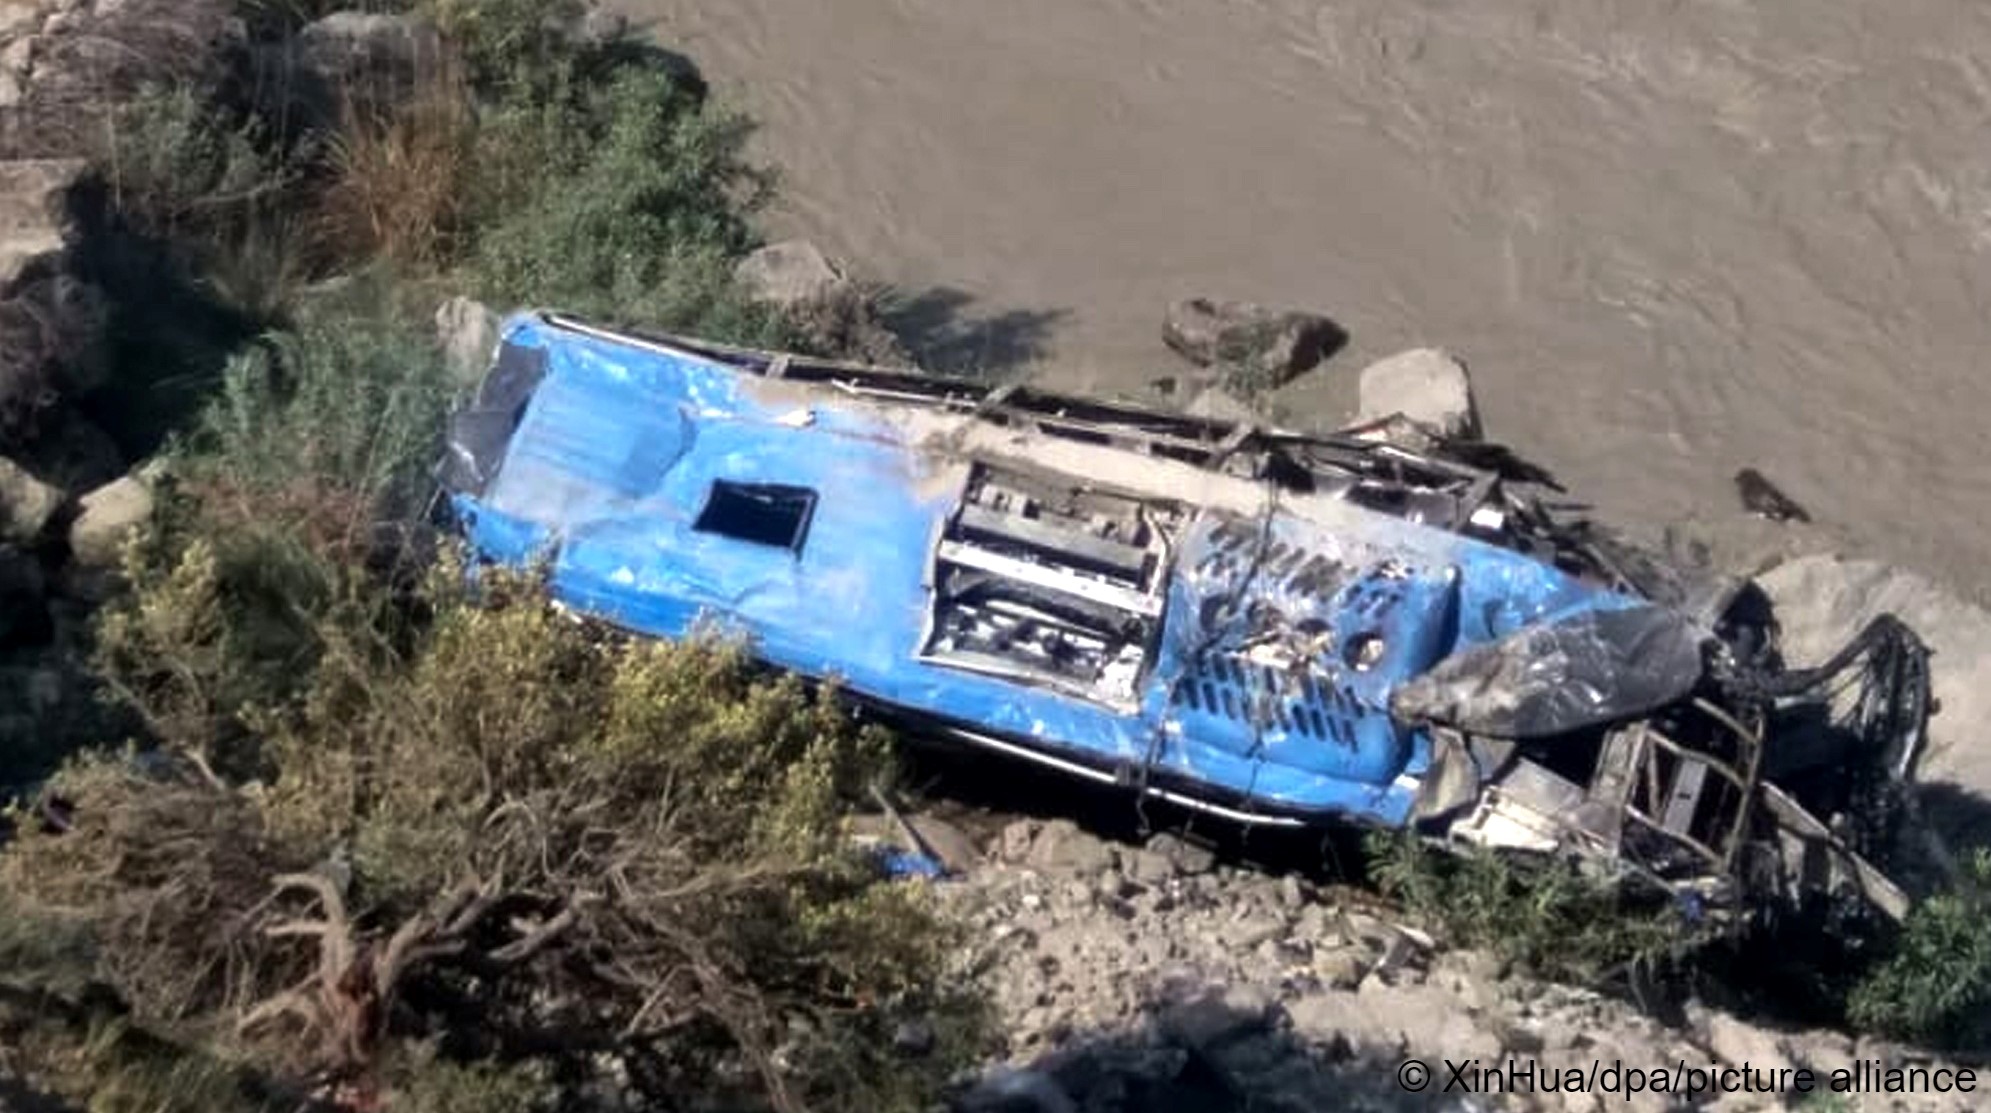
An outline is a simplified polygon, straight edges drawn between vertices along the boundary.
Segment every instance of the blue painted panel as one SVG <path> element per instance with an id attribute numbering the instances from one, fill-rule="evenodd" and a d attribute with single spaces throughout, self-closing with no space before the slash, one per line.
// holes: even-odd
<path id="1" fill-rule="evenodd" d="M 489 559 L 516 564 L 552 546 L 552 591 L 568 604 L 649 636 L 680 637 L 704 616 L 749 635 L 769 663 L 818 677 L 835 674 L 859 694 L 1103 763 L 1141 762 L 1270 806 L 1339 811 L 1382 822 L 1401 822 L 1429 755 L 1429 739 L 1387 715 L 1390 691 L 1448 654 L 1545 618 L 1632 603 L 1518 554 L 1380 514 L 1358 514 L 1358 527 L 1334 532 L 1275 508 L 1257 519 L 1202 512 L 1178 546 L 1156 657 L 1138 710 L 1127 712 L 1023 684 L 918 660 L 930 599 L 926 577 L 934 539 L 961 497 L 966 467 L 923 454 L 881 415 L 858 406 L 814 406 L 798 421 L 797 387 L 766 383 L 700 356 L 570 331 L 526 314 L 506 323 L 505 343 L 544 349 L 548 367 L 484 501 L 458 497 L 472 545 Z M 805 486 L 818 493 L 806 542 L 797 553 L 692 528 L 716 480 Z"/>

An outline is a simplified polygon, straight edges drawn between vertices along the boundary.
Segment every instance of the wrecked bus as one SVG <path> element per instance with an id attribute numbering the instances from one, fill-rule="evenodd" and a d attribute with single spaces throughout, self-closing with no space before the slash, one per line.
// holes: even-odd
<path id="1" fill-rule="evenodd" d="M 1929 715 L 1925 651 L 1912 632 L 1884 618 L 1817 669 L 1789 669 L 1777 656 L 1774 625 L 1748 584 L 1687 573 L 1543 502 L 1544 475 L 1486 444 L 1440 443 L 1400 421 L 1323 437 L 1040 391 L 607 329 L 554 313 L 520 313 L 506 320 L 490 369 L 453 415 L 441 477 L 454 523 L 482 561 L 543 567 L 559 604 L 641 635 L 677 638 L 708 621 L 745 636 L 768 665 L 823 679 L 919 735 L 950 739 L 1244 823 L 1292 826 L 1354 822 L 1518 851 L 1571 855 L 1719 909 L 1828 891 L 1899 916 L 1907 900 L 1885 872 L 1901 784 L 1911 776 Z"/>

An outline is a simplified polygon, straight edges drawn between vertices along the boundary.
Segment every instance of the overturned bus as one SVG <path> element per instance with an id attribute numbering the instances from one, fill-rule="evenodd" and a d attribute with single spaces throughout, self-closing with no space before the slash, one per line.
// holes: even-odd
<path id="1" fill-rule="evenodd" d="M 1815 669 L 1790 669 L 1777 656 L 1774 624 L 1750 584 L 1687 574 L 1542 501 L 1547 476 L 1484 444 L 1440 443 L 1399 422 L 1322 437 L 1041 391 L 615 331 L 559 315 L 527 312 L 506 321 L 492 366 L 453 416 L 441 476 L 454 522 L 482 561 L 544 567 L 559 603 L 640 635 L 675 638 L 708 621 L 744 635 L 768 665 L 839 682 L 852 699 L 924 737 L 951 739 L 1252 825 L 1368 824 L 1531 853 L 1572 855 L 1714 909 L 1836 893 L 1899 916 L 1907 900 L 1886 873 L 1902 782 L 1911 776 L 1930 714 L 1925 650 L 1910 630 L 1884 618 Z"/>

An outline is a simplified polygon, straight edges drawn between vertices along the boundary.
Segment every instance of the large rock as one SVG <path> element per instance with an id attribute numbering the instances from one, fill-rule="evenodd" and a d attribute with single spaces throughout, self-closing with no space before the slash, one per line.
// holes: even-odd
<path id="1" fill-rule="evenodd" d="M 71 526 L 69 538 L 72 557 L 76 563 L 91 569 L 111 568 L 118 563 L 125 540 L 148 521 L 153 511 L 154 499 L 150 487 L 137 477 L 127 476 L 90 492 L 82 497 L 78 514 Z"/>
<path id="2" fill-rule="evenodd" d="M 13 461 L 0 456 L 0 540 L 20 544 L 30 544 L 37 540 L 64 500 L 64 494 L 57 488 L 44 482 Z"/>
<path id="3" fill-rule="evenodd" d="M 496 349 L 501 321 L 497 314 L 481 303 L 463 295 L 446 300 L 438 309 L 434 320 L 438 342 L 445 354 L 453 381 L 462 386 L 472 386 L 481 379 Z"/>
<path id="4" fill-rule="evenodd" d="M 1187 416 L 1210 420 L 1229 422 L 1248 422 L 1256 420 L 1257 415 L 1250 404 L 1219 388 L 1212 386 L 1200 392 L 1182 410 Z"/>
<path id="5" fill-rule="evenodd" d="M 1316 366 L 1344 342 L 1347 334 L 1328 317 L 1304 311 L 1271 309 L 1251 302 L 1191 298 L 1173 302 L 1166 311 L 1162 333 L 1165 344 L 1196 365 L 1218 369 L 1225 386 L 1239 394 L 1274 389 Z"/>
<path id="6" fill-rule="evenodd" d="M 0 294 L 10 293 L 35 264 L 63 251 L 70 223 L 72 194 L 87 172 L 87 163 L 80 159 L 33 159 L 0 162 Z"/>
<path id="7" fill-rule="evenodd" d="M 756 299 L 785 308 L 828 301 L 842 296 L 851 284 L 842 267 L 812 243 L 802 240 L 791 240 L 765 246 L 749 254 L 736 266 L 736 277 Z"/>
<path id="8" fill-rule="evenodd" d="M 1370 364 L 1360 373 L 1358 423 L 1384 420 L 1400 414 L 1444 439 L 1473 438 L 1480 434 L 1480 423 L 1467 369 L 1462 361 L 1442 349 L 1422 348 L 1405 351 Z"/>
<path id="9" fill-rule="evenodd" d="M 754 299 L 777 308 L 807 336 L 815 349 L 836 357 L 883 365 L 907 364 L 913 361 L 897 337 L 881 322 L 872 295 L 851 278 L 844 267 L 808 240 L 789 240 L 762 247 L 741 260 L 735 268 L 735 278 Z"/>
<path id="10" fill-rule="evenodd" d="M 445 70 L 446 46 L 438 29 L 430 20 L 412 15 L 343 11 L 328 15 L 304 27 L 295 37 L 294 48 L 301 107 L 321 121 L 329 121 L 347 105 L 357 109 L 403 104 L 424 90 L 423 82 L 434 83 L 434 75 Z"/>
<path id="11" fill-rule="evenodd" d="M 1778 565 L 1756 579 L 1772 601 L 1781 630 L 1784 654 L 1795 667 L 1820 664 L 1877 615 L 1890 612 L 1913 628 L 1931 648 L 1931 682 L 1938 709 L 1930 724 L 1930 746 L 1921 765 L 1921 780 L 1948 782 L 1981 799 L 1991 797 L 1991 745 L 1984 740 L 1983 724 L 1991 719 L 1991 614 L 1924 576 L 1875 561 L 1846 559 L 1830 555 L 1810 555 Z M 1942 819 L 1991 833 L 1991 809 L 1964 808 Z"/>

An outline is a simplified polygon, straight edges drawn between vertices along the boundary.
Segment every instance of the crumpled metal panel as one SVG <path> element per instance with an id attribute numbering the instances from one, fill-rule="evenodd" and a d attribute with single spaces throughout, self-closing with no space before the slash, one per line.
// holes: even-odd
<path id="1" fill-rule="evenodd" d="M 519 315 L 505 324 L 504 345 L 543 354 L 543 376 L 485 493 L 457 492 L 452 499 L 473 546 L 489 559 L 516 564 L 551 555 L 551 589 L 560 601 L 648 636 L 681 637 L 706 617 L 749 636 L 768 663 L 816 677 L 835 675 L 865 699 L 1137 776 L 1145 769 L 1262 809 L 1339 814 L 1395 825 L 1406 819 L 1431 751 L 1426 732 L 1389 714 L 1394 690 L 1451 654 L 1542 621 L 1636 605 L 1634 599 L 1586 584 L 1521 554 L 1371 511 L 1336 513 L 1334 530 L 1280 505 L 1271 485 L 1259 516 L 1204 509 L 1176 542 L 1160 638 L 1134 712 L 918 658 L 931 595 L 926 580 L 935 539 L 962 496 L 969 463 L 915 442 L 883 409 L 841 399 L 832 390 L 773 383 L 695 354 L 566 329 L 537 316 Z M 817 495 L 806 542 L 798 552 L 692 529 L 715 480 L 810 487 Z"/>
<path id="2" fill-rule="evenodd" d="M 1553 737 L 1646 715 L 1689 696 L 1704 676 L 1703 648 L 1711 636 L 1678 613 L 1651 605 L 1616 611 L 1590 611 L 1554 622 L 1533 624 L 1499 640 L 1468 647 L 1398 689 L 1392 706 L 1410 721 L 1441 722 L 1467 732 L 1513 739 Z"/>

